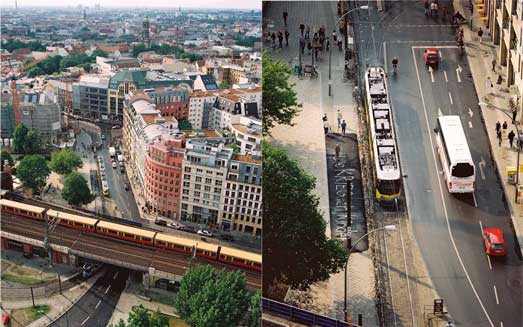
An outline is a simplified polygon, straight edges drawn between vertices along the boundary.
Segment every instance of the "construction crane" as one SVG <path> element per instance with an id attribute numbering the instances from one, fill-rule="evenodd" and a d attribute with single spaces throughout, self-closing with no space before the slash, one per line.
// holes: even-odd
<path id="1" fill-rule="evenodd" d="M 8 60 L 8 62 L 12 72 L 12 78 L 11 76 L 10 86 L 13 104 L 13 109 L 15 120 L 15 126 L 18 126 L 21 122 L 21 117 L 19 109 L 19 98 L 17 89 L 16 84 L 16 74 L 10 60 Z"/>

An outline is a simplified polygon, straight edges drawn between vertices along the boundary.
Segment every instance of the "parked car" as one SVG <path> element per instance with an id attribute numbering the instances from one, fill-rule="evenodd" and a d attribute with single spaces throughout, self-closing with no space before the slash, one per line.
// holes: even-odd
<path id="1" fill-rule="evenodd" d="M 168 224 L 167 222 L 167 227 L 173 228 L 176 229 L 180 229 L 181 227 L 185 227 L 175 222 L 169 222 Z"/>
<path id="2" fill-rule="evenodd" d="M 196 233 L 196 231 L 193 227 L 189 226 L 183 226 L 178 229 L 181 231 L 192 233 Z"/>
<path id="3" fill-rule="evenodd" d="M 127 191 L 129 191 L 130 187 L 129 184 L 126 183 L 124 186 L 124 189 Z"/>
<path id="4" fill-rule="evenodd" d="M 234 242 L 234 240 L 235 240 L 233 236 L 229 234 L 222 234 L 221 236 L 220 234 L 220 239 L 227 241 Z"/>
<path id="5" fill-rule="evenodd" d="M 112 164 L 112 168 L 114 169 L 118 167 L 116 166 L 118 166 L 116 162 L 113 161 Z"/>
<path id="6" fill-rule="evenodd" d="M 506 253 L 506 246 L 503 235 L 503 230 L 496 228 L 485 228 L 483 232 L 483 237 L 484 243 L 486 250 L 486 254 L 494 256 L 504 256 Z"/>
<path id="7" fill-rule="evenodd" d="M 93 273 L 95 269 L 95 266 L 91 264 L 84 264 L 82 267 L 82 277 L 85 278 L 89 278 Z"/>
<path id="8" fill-rule="evenodd" d="M 155 222 L 153 222 L 157 225 L 162 226 L 167 226 L 167 222 L 163 220 L 155 220 Z"/>
<path id="9" fill-rule="evenodd" d="M 200 235 L 209 237 L 213 237 L 213 234 L 209 231 L 202 229 L 201 229 L 197 231 L 197 234 Z"/>
<path id="10" fill-rule="evenodd" d="M 125 171 L 124 167 L 120 166 L 120 172 L 123 174 Z"/>

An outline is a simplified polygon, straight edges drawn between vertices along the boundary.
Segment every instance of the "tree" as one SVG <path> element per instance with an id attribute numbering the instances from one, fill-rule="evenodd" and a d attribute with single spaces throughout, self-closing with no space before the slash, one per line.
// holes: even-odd
<path id="1" fill-rule="evenodd" d="M 27 72 L 28 77 L 31 78 L 45 74 L 43 70 L 39 67 L 37 66 L 33 66 L 35 67 L 31 67 Z"/>
<path id="2" fill-rule="evenodd" d="M 139 44 L 134 46 L 132 52 L 132 56 L 137 58 L 140 53 L 146 51 L 146 46 L 143 44 Z"/>
<path id="3" fill-rule="evenodd" d="M 3 170 L 4 161 L 7 160 L 9 164 L 9 166 L 13 166 L 14 162 L 14 160 L 10 153 L 5 149 L 2 149 L 0 153 L 0 164 L 2 168 L 1 169 Z"/>
<path id="4" fill-rule="evenodd" d="M 263 51 L 262 62 L 263 72 L 262 77 L 263 93 L 262 97 L 263 129 L 265 135 L 270 135 L 270 129 L 276 124 L 282 124 L 293 125 L 292 120 L 303 106 L 297 102 L 296 92 L 293 90 L 294 84 L 288 81 L 291 70 L 284 61 L 273 61 L 267 51 Z"/>
<path id="5" fill-rule="evenodd" d="M 26 137 L 27 139 L 28 130 L 26 126 L 22 123 L 21 123 L 16 126 L 13 136 L 13 145 L 15 153 L 21 153 L 21 154 L 25 153 Z"/>
<path id="6" fill-rule="evenodd" d="M 293 288 L 307 289 L 312 283 L 328 279 L 330 274 L 338 272 L 344 265 L 347 259 L 347 253 L 338 240 L 327 239 L 325 234 L 326 224 L 318 207 L 319 199 L 313 192 L 315 187 L 315 179 L 304 171 L 295 160 L 290 159 L 284 150 L 276 148 L 264 142 L 263 147 L 263 183 L 264 197 L 263 201 L 264 229 L 263 251 L 264 255 L 264 294 L 268 294 L 269 288 L 281 282 L 288 284 Z"/>
<path id="7" fill-rule="evenodd" d="M 25 187 L 31 188 L 35 193 L 39 193 L 40 189 L 44 187 L 47 179 L 50 173 L 50 169 L 48 167 L 44 157 L 40 155 L 28 155 L 23 158 L 17 167 L 17 176 Z"/>
<path id="8" fill-rule="evenodd" d="M 181 280 L 181 284 L 175 302 L 175 307 L 178 313 L 185 322 L 194 327 L 205 327 L 209 326 L 222 327 L 237 326 L 247 310 L 249 303 L 249 294 L 246 288 L 245 274 L 239 271 L 235 271 L 217 270 L 207 265 L 200 265 L 188 271 Z"/>
<path id="9" fill-rule="evenodd" d="M 79 155 L 69 150 L 61 150 L 61 151 L 53 153 L 49 166 L 51 170 L 59 174 L 68 174 L 77 169 L 78 168 L 82 167 L 82 161 Z"/>
<path id="10" fill-rule="evenodd" d="M 64 181 L 64 185 L 62 191 L 62 196 L 69 204 L 74 205 L 80 205 L 87 204 L 93 201 L 95 197 L 90 191 L 88 184 L 84 177 L 80 174 L 76 172 L 72 172 L 65 177 Z"/>
<path id="11" fill-rule="evenodd" d="M 88 73 L 91 72 L 92 68 L 91 64 L 89 63 L 83 65 L 84 70 Z"/>
<path id="12" fill-rule="evenodd" d="M 108 53 L 100 49 L 96 49 L 92 52 L 91 57 L 95 59 L 96 59 L 97 56 L 102 57 L 108 58 L 107 57 L 109 56 Z"/>
<path id="13" fill-rule="evenodd" d="M 219 86 L 220 89 L 229 89 L 230 87 L 230 85 L 226 82 L 222 82 Z"/>
<path id="14" fill-rule="evenodd" d="M 179 119 L 178 124 L 179 129 L 183 131 L 188 130 L 192 130 L 192 124 L 187 120 L 180 120 Z"/>
<path id="15" fill-rule="evenodd" d="M 169 322 L 167 317 L 162 315 L 159 311 L 153 312 L 152 313 L 141 304 L 138 306 L 133 306 L 132 310 L 129 314 L 128 318 L 128 322 L 127 326 L 121 318 L 117 325 L 110 325 L 116 327 L 141 327 L 145 326 L 152 327 L 165 327 L 169 326 Z"/>
<path id="16" fill-rule="evenodd" d="M 249 309 L 249 314 L 247 326 L 250 327 L 261 327 L 262 325 L 262 294 L 260 290 L 256 290 L 251 296 L 250 300 Z"/>
<path id="17" fill-rule="evenodd" d="M 26 154 L 36 154 L 41 152 L 42 148 L 42 142 L 41 137 L 39 133 L 36 129 L 32 129 L 28 131 L 25 142 L 24 150 Z"/>

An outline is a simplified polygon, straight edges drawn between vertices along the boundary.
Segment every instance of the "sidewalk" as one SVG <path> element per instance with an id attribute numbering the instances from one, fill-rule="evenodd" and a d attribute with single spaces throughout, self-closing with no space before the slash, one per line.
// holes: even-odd
<path id="1" fill-rule="evenodd" d="M 469 25 L 464 26 L 464 35 L 466 47 L 466 51 L 469 61 L 475 87 L 479 101 L 487 103 L 503 109 L 507 113 L 511 115 L 508 105 L 508 99 L 517 94 L 513 91 L 510 91 L 507 86 L 496 84 L 497 76 L 507 68 L 497 64 L 496 72 L 492 72 L 491 68 L 493 59 L 498 57 L 496 56 L 498 47 L 489 39 L 480 44 L 477 39 L 477 29 L 481 26 L 487 31 L 483 22 L 482 23 L 474 13 L 473 18 L 473 30 L 471 30 Z M 490 145 L 505 194 L 506 199 L 510 212 L 512 221 L 520 249 L 523 250 L 523 200 L 518 204 L 515 200 L 516 193 L 515 186 L 508 183 L 506 171 L 508 167 L 516 167 L 518 153 L 516 149 L 510 149 L 505 138 L 500 148 L 498 142 L 495 127 L 497 121 L 509 123 L 509 130 L 515 129 L 508 116 L 499 110 L 494 109 L 487 106 L 482 106 L 480 110 L 483 117 L 490 141 Z M 454 5 L 455 9 L 470 16 L 470 11 L 465 9 L 461 1 L 455 0 Z M 486 81 L 489 76 L 495 85 L 492 94 L 487 97 L 485 96 L 492 91 L 487 89 Z M 520 173 L 520 178 L 523 178 L 523 174 Z M 516 120 L 521 120 L 518 116 Z"/>

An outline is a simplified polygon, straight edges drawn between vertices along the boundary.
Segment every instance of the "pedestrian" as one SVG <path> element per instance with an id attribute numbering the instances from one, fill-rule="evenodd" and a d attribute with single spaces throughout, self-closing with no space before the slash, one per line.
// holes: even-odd
<path id="1" fill-rule="evenodd" d="M 503 130 L 505 130 L 506 131 L 508 127 L 508 125 L 506 121 L 505 120 L 502 126 Z"/>
<path id="2" fill-rule="evenodd" d="M 439 6 L 438 2 L 435 1 L 434 4 L 434 8 L 435 16 L 438 17 L 438 14 Z"/>
<path id="3" fill-rule="evenodd" d="M 282 41 L 283 43 L 283 34 L 280 30 L 278 33 L 278 38 L 279 46 L 281 49 L 283 45 Z"/>
<path id="4" fill-rule="evenodd" d="M 492 95 L 493 90 L 494 84 L 493 84 L 490 76 L 488 76 L 486 82 L 486 97 L 488 97 L 491 93 Z"/>
<path id="5" fill-rule="evenodd" d="M 511 109 L 512 113 L 512 123 L 515 124 L 517 115 L 517 107 L 514 102 L 513 99 L 509 99 L 509 108 Z"/>
<path id="6" fill-rule="evenodd" d="M 336 143 L 335 149 L 336 157 L 337 158 L 338 158 L 340 154 L 340 149 L 341 151 L 339 143 Z"/>
<path id="7" fill-rule="evenodd" d="M 501 146 L 502 142 L 502 133 L 500 129 L 497 133 L 498 142 L 498 146 Z"/>
<path id="8" fill-rule="evenodd" d="M 274 46 L 275 44 L 276 35 L 273 31 L 271 35 L 272 43 Z"/>
<path id="9" fill-rule="evenodd" d="M 304 54 L 305 45 L 305 41 L 303 37 L 303 34 L 300 38 L 300 47 L 302 55 Z"/>
<path id="10" fill-rule="evenodd" d="M 425 15 L 428 16 L 429 16 L 429 12 L 430 4 L 428 0 L 425 0 L 424 6 L 425 8 Z"/>
<path id="11" fill-rule="evenodd" d="M 341 124 L 342 132 L 343 135 L 345 135 L 346 129 L 347 124 L 345 120 L 343 120 Z"/>
<path id="12" fill-rule="evenodd" d="M 322 117 L 322 121 L 324 122 L 327 121 L 327 116 L 325 112 Z"/>
<path id="13" fill-rule="evenodd" d="M 505 121 L 502 126 L 502 130 L 503 138 L 507 137 L 507 131 L 508 125 L 506 121 Z"/>
<path id="14" fill-rule="evenodd" d="M 287 48 L 289 46 L 288 41 L 288 39 L 290 34 L 287 29 L 286 31 L 285 29 L 285 39 Z"/>
<path id="15" fill-rule="evenodd" d="M 431 13 L 430 15 L 431 17 L 434 16 L 435 10 L 435 5 L 433 1 L 430 5 L 430 9 Z"/>
<path id="16" fill-rule="evenodd" d="M 501 125 L 499 121 L 497 121 L 496 126 L 496 133 L 498 133 L 501 129 Z"/>
<path id="17" fill-rule="evenodd" d="M 330 47 L 330 42 L 328 38 L 326 41 L 326 51 L 329 51 Z"/>
<path id="18" fill-rule="evenodd" d="M 495 70 L 497 62 L 495 58 L 492 60 L 492 71 L 495 72 Z"/>
<path id="19" fill-rule="evenodd" d="M 287 25 L 287 21 L 288 13 L 289 12 L 285 11 L 283 13 L 284 26 L 286 27 Z"/>
<path id="20" fill-rule="evenodd" d="M 478 34 L 478 38 L 480 45 L 482 42 L 483 31 L 481 27 L 480 27 L 477 34 Z"/>
<path id="21" fill-rule="evenodd" d="M 329 130 L 329 125 L 328 121 L 325 120 L 324 123 L 324 131 L 325 135 L 327 135 Z"/>
<path id="22" fill-rule="evenodd" d="M 338 129 L 340 128 L 342 119 L 342 114 L 339 108 L 337 111 L 337 123 Z"/>
<path id="23" fill-rule="evenodd" d="M 308 25 L 307 24 L 306 29 L 305 38 L 308 39 L 310 38 L 310 26 Z"/>
<path id="24" fill-rule="evenodd" d="M 510 147 L 511 148 L 513 147 L 513 143 L 515 135 L 514 131 L 512 129 L 511 131 L 508 135 L 508 136 Z"/>
<path id="25" fill-rule="evenodd" d="M 312 48 L 312 44 L 310 39 L 307 39 L 307 45 L 308 53 L 310 56 Z"/>
<path id="26" fill-rule="evenodd" d="M 304 32 L 305 26 L 302 22 L 299 27 L 301 32 L 301 36 L 303 37 L 304 36 Z"/>
<path id="27" fill-rule="evenodd" d="M 497 83 L 499 85 L 501 85 L 503 81 L 503 78 L 501 74 L 498 76 Z"/>

